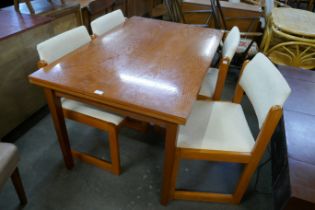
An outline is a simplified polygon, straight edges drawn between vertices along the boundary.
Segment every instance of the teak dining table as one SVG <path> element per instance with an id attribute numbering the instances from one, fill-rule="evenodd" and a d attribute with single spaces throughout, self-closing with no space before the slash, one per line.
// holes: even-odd
<path id="1" fill-rule="evenodd" d="M 163 177 L 160 203 L 166 205 L 171 198 L 170 193 L 171 175 L 174 159 L 178 129 L 180 124 L 185 124 L 190 114 L 193 104 L 197 97 L 203 79 L 206 74 L 223 34 L 222 31 L 206 28 L 201 28 L 193 26 L 139 17 L 132 17 L 103 36 L 98 37 L 87 44 L 47 66 L 29 75 L 29 81 L 33 84 L 43 87 L 54 124 L 66 167 L 70 170 L 74 165 L 61 104 L 61 97 L 69 98 L 99 107 L 116 114 L 156 124 L 166 129 Z"/>

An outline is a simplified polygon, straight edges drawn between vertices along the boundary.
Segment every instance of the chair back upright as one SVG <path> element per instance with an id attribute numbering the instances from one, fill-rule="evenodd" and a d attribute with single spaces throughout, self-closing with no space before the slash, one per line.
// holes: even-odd
<path id="1" fill-rule="evenodd" d="M 52 63 L 53 62 L 67 54 L 84 45 L 91 41 L 91 39 L 86 28 L 84 26 L 80 26 L 80 27 L 75 28 L 60 34 L 40 43 L 37 45 L 37 49 L 40 59 L 48 64 Z"/>
<path id="2" fill-rule="evenodd" d="M 284 103 L 289 95 L 291 90 L 287 82 L 278 70 L 264 54 L 258 53 L 246 66 L 242 74 L 239 84 L 242 88 L 248 97 L 254 109 L 258 119 L 259 128 L 262 128 L 269 112 L 273 107 L 278 106 L 282 108 Z"/>
<path id="3" fill-rule="evenodd" d="M 225 38 L 222 50 L 222 58 L 227 58 L 230 63 L 235 53 L 240 42 L 240 32 L 237 26 L 234 26 L 229 32 L 226 38 Z"/>
<path id="4" fill-rule="evenodd" d="M 92 30 L 95 35 L 100 36 L 104 34 L 112 29 L 117 26 L 125 22 L 126 19 L 123 14 L 121 10 L 119 9 L 102 16 L 98 18 L 91 22 L 91 26 Z"/>

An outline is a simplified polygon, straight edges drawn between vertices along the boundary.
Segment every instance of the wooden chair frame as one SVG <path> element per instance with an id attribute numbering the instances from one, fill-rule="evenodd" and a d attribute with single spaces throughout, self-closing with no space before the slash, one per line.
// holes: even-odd
<path id="1" fill-rule="evenodd" d="M 228 71 L 230 62 L 230 59 L 226 57 L 227 58 L 221 58 L 218 69 L 219 71 L 217 81 L 214 92 L 212 97 L 210 97 L 202 95 L 199 94 L 197 98 L 199 100 L 220 100 L 224 87 L 224 85 Z"/>
<path id="2" fill-rule="evenodd" d="M 209 150 L 195 149 L 177 148 L 173 167 L 171 189 L 170 195 L 172 199 L 195 200 L 201 201 L 220 202 L 240 203 L 241 200 L 249 184 L 250 180 L 256 169 L 269 143 L 273 133 L 282 115 L 282 107 L 278 106 L 273 106 L 269 111 L 267 116 L 258 135 L 252 152 L 247 153 L 224 151 Z M 176 179 L 180 161 L 181 159 L 204 160 L 212 161 L 229 162 L 245 164 L 245 167 L 235 190 L 232 194 L 228 194 L 204 192 L 200 192 L 181 190 L 176 190 Z M 232 103 L 240 103 L 244 95 L 244 91 L 238 82 Z M 241 70 L 241 75 L 248 62 L 249 61 L 245 61 Z"/>
<path id="3" fill-rule="evenodd" d="M 75 150 L 71 150 L 73 157 L 77 158 L 82 161 L 96 166 L 102 169 L 107 170 L 116 175 L 120 175 L 120 158 L 118 138 L 118 131 L 120 127 L 124 121 L 117 126 L 109 122 L 106 122 L 81 113 L 66 109 L 62 107 L 63 111 L 64 117 L 73 120 L 99 129 L 108 132 L 108 137 L 110 148 L 110 152 L 111 162 L 104 160 L 86 153 L 80 152 Z M 40 60 L 37 64 L 38 68 L 42 68 L 47 65 L 47 61 Z M 46 95 L 51 93 L 49 92 L 45 92 Z M 53 102 L 48 101 L 48 105 Z M 61 103 L 58 105 L 61 106 Z"/>

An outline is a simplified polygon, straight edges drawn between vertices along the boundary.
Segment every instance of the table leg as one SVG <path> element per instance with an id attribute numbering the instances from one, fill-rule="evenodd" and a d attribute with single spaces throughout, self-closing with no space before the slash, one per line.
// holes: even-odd
<path id="1" fill-rule="evenodd" d="M 168 124 L 166 128 L 165 147 L 164 162 L 163 177 L 161 194 L 161 198 L 160 203 L 163 205 L 167 205 L 171 198 L 170 199 L 171 179 L 172 171 L 174 163 L 175 157 L 176 147 L 177 137 L 178 125 L 176 124 Z"/>
<path id="2" fill-rule="evenodd" d="M 70 144 L 68 138 L 66 127 L 64 119 L 62 107 L 61 102 L 59 97 L 57 97 L 54 91 L 50 89 L 44 89 L 46 98 L 50 111 L 53 120 L 59 143 L 63 156 L 66 167 L 69 169 L 73 168 L 74 164 L 73 159 L 71 152 Z"/>

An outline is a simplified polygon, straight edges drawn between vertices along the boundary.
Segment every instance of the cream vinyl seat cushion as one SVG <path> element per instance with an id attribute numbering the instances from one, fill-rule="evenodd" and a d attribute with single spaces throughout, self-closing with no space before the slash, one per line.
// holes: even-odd
<path id="1" fill-rule="evenodd" d="M 219 69 L 215 68 L 209 68 L 207 74 L 204 79 L 199 93 L 201 95 L 207 96 L 211 97 L 214 93 L 216 85 L 218 79 Z"/>
<path id="2" fill-rule="evenodd" d="M 243 110 L 240 104 L 237 104 L 229 102 L 216 102 L 196 101 L 193 107 L 192 112 L 185 126 L 180 126 L 178 138 L 177 147 L 182 148 L 216 150 L 224 151 L 247 152 L 251 152 L 255 143 L 255 141 L 252 135 L 244 114 Z"/>
<path id="3" fill-rule="evenodd" d="M 47 40 L 43 42 L 38 44 L 37 47 L 38 53 L 41 59 L 45 61 L 49 64 L 71 52 L 88 43 L 92 40 L 91 39 L 84 25 L 79 27 L 75 28 L 60 34 Z M 123 119 L 121 116 L 115 115 L 107 112 L 96 107 L 72 100 L 62 98 L 62 104 L 63 108 L 74 111 L 108 122 L 118 125 Z"/>
<path id="4" fill-rule="evenodd" d="M 94 118 L 104 121 L 109 122 L 117 126 L 118 125 L 122 122 L 124 118 L 120 116 L 113 114 L 110 113 L 91 105 L 86 104 L 76 101 L 69 99 L 62 98 L 62 106 L 63 108 L 83 114 L 87 115 Z"/>

